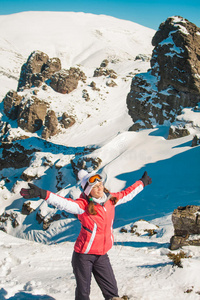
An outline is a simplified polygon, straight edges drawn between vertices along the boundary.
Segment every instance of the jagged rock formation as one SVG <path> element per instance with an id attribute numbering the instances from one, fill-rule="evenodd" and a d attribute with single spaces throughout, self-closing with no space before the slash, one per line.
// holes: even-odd
<path id="1" fill-rule="evenodd" d="M 104 60 L 103 60 L 100 66 L 100 67 L 95 69 L 94 74 L 93 76 L 95 77 L 106 76 L 110 78 L 116 79 L 117 78 L 117 74 L 114 70 L 110 69 L 107 68 L 107 67 L 109 63 L 110 62 L 106 59 Z"/>
<path id="2" fill-rule="evenodd" d="M 107 80 L 106 85 L 110 87 L 114 87 L 117 86 L 116 82 L 114 80 L 110 79 L 111 80 Z"/>
<path id="3" fill-rule="evenodd" d="M 174 127 L 175 128 L 170 127 L 168 136 L 168 140 L 177 138 L 186 136 L 190 134 L 191 133 L 187 130 L 189 129 L 184 128 L 180 128 Z"/>
<path id="4" fill-rule="evenodd" d="M 75 119 L 71 116 L 69 115 L 65 112 L 66 113 L 63 113 L 61 121 L 61 126 L 62 126 L 66 129 L 70 127 L 75 123 Z"/>
<path id="5" fill-rule="evenodd" d="M 101 164 L 102 160 L 98 157 L 94 158 L 95 157 L 88 157 L 84 156 L 82 157 L 76 158 L 72 160 L 71 159 L 71 163 L 73 171 L 77 178 L 78 180 L 78 171 L 81 169 L 86 169 L 88 171 L 92 166 L 92 170 L 95 170 L 99 168 Z"/>
<path id="6" fill-rule="evenodd" d="M 11 90 L 6 95 L 3 100 L 4 107 L 4 111 L 5 113 L 10 119 L 15 120 L 17 118 L 18 114 L 19 106 L 21 102 L 23 97 L 17 94 L 19 93 L 15 92 L 17 91 Z"/>
<path id="7" fill-rule="evenodd" d="M 5 168 L 17 168 L 15 169 L 21 168 L 28 167 L 30 163 L 31 159 L 33 155 L 31 154 L 35 153 L 36 149 L 33 149 L 35 148 L 29 150 L 24 148 L 23 146 L 18 143 L 3 143 L 0 145 L 0 149 L 2 152 L 2 156 L 0 159 L 0 170 L 4 169 Z"/>
<path id="8" fill-rule="evenodd" d="M 105 67 L 99 67 L 101 68 L 96 68 L 94 72 L 94 76 L 93 74 L 94 77 L 107 76 L 111 78 L 116 79 L 117 77 L 117 75 L 115 71 L 111 69 L 103 68 Z"/>
<path id="9" fill-rule="evenodd" d="M 86 76 L 83 71 L 82 71 L 78 68 L 71 68 L 68 70 L 63 69 L 53 74 L 50 79 L 50 86 L 57 92 L 64 94 L 72 92 L 73 90 L 77 88 L 79 80 L 82 80 L 84 83 L 86 80 Z"/>
<path id="10" fill-rule="evenodd" d="M 195 107 L 200 100 L 200 29 L 196 25 L 181 17 L 171 17 L 161 24 L 158 30 L 152 39 L 152 43 L 155 47 L 152 54 L 151 63 L 151 69 L 146 73 L 136 75 L 132 81 L 131 90 L 127 97 L 127 104 L 130 115 L 135 123 L 130 130 L 137 130 L 141 128 L 152 128 L 155 123 L 163 124 L 165 120 L 174 122 L 177 115 L 179 115 L 184 107 Z"/>
<path id="11" fill-rule="evenodd" d="M 30 132 L 33 133 L 40 129 L 42 127 L 47 111 L 48 104 L 43 101 L 40 100 L 34 96 L 31 97 L 31 98 L 26 101 L 21 103 L 20 105 L 18 117 L 18 126 L 25 130 Z"/>
<path id="12" fill-rule="evenodd" d="M 78 68 L 70 68 L 69 70 L 61 69 L 61 63 L 59 58 L 51 58 L 46 54 L 40 51 L 32 52 L 27 61 L 22 67 L 17 91 L 23 91 L 24 89 L 28 89 L 32 87 L 40 87 L 45 81 L 49 79 L 49 83 L 52 88 L 56 91 L 60 93 L 69 93 L 77 87 L 79 79 L 85 82 L 86 78 L 85 73 Z"/>
<path id="13" fill-rule="evenodd" d="M 58 125 L 58 120 L 54 111 L 53 110 L 49 110 L 45 118 L 45 127 L 42 133 L 42 138 L 48 139 L 50 136 L 54 136 L 55 135 L 59 132 Z"/>
<path id="14" fill-rule="evenodd" d="M 44 129 L 41 137 L 47 139 L 59 132 L 59 123 L 56 115 L 54 111 L 49 109 L 49 104 L 41 100 L 34 95 L 37 95 L 37 89 L 33 90 L 33 95 L 28 96 L 30 97 L 19 95 L 18 92 L 33 87 L 39 87 L 43 84 L 44 90 L 47 90 L 47 85 L 43 82 L 48 79 L 48 83 L 56 91 L 62 93 L 69 93 L 77 87 L 80 79 L 85 83 L 87 78 L 83 71 L 78 68 L 71 68 L 68 70 L 61 70 L 61 61 L 57 58 L 49 59 L 48 55 L 40 51 L 32 52 L 27 61 L 22 67 L 17 92 L 13 90 L 9 91 L 3 99 L 4 111 L 7 117 L 13 120 L 17 120 L 18 126 L 24 130 L 33 133 L 39 130 L 44 125 Z M 7 137 L 10 125 L 6 122 L 1 121 L 0 125 L 1 141 L 11 141 Z M 67 114 L 63 114 L 61 122 L 61 126 L 66 129 L 75 123 L 75 119 Z"/>
<path id="15" fill-rule="evenodd" d="M 34 86 L 38 87 L 41 86 L 43 82 L 51 77 L 53 73 L 57 72 L 57 71 L 61 70 L 61 63 L 59 58 L 53 58 L 49 59 L 48 55 L 40 51 L 33 51 L 28 58 L 26 63 L 22 66 L 21 71 L 20 77 L 18 85 L 17 91 L 22 91 L 25 89 L 32 88 L 30 87 Z"/>
<path id="16" fill-rule="evenodd" d="M 6 227 L 2 225 L 5 223 L 10 222 L 13 228 L 16 228 L 20 223 L 19 218 L 19 214 L 15 212 L 10 212 L 8 213 L 6 212 L 1 215 L 0 216 L 0 230 L 4 230 L 2 231 L 7 232 L 6 228 L 4 228 Z"/>
<path id="17" fill-rule="evenodd" d="M 172 220 L 174 228 L 174 236 L 171 238 L 170 243 L 170 248 L 171 250 L 175 250 L 183 246 L 190 245 L 200 246 L 200 241 L 199 236 L 194 236 L 200 234 L 200 206 L 190 205 L 192 206 L 181 207 L 177 207 L 179 208 L 175 209 L 172 215 Z"/>
<path id="18" fill-rule="evenodd" d="M 192 141 L 192 147 L 194 147 L 198 145 L 200 145 L 200 138 L 197 137 L 197 135 L 195 135 Z"/>

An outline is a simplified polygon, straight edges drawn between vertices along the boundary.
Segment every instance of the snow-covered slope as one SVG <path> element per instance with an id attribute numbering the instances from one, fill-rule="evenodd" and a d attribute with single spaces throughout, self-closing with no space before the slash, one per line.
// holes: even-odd
<path id="1" fill-rule="evenodd" d="M 80 194 L 80 186 L 76 181 L 70 162 L 78 151 L 87 146 L 97 148 L 87 157 L 99 157 L 102 161 L 99 171 L 105 176 L 107 188 L 114 192 L 123 189 L 141 177 L 146 169 L 154 182 L 131 202 L 116 208 L 116 217 L 114 227 L 115 245 L 109 253 L 119 286 L 120 295 L 126 294 L 131 299 L 156 300 L 165 299 L 199 299 L 200 284 L 198 278 L 200 251 L 197 247 L 185 247 L 184 250 L 191 258 L 183 260 L 183 269 L 173 267 L 167 255 L 170 238 L 173 234 L 171 215 L 175 207 L 200 203 L 199 167 L 200 161 L 200 147 L 191 148 L 191 142 L 195 134 L 199 135 L 199 127 L 191 128 L 191 135 L 175 140 L 166 140 L 169 128 L 168 124 L 139 132 L 127 132 L 132 123 L 126 107 L 126 96 L 130 89 L 131 80 L 135 73 L 145 72 L 149 67 L 149 60 L 134 60 L 140 54 L 150 56 L 152 51 L 151 41 L 154 31 L 134 23 L 105 16 L 76 13 L 29 12 L 6 16 L 0 16 L 0 26 L 5 29 L 0 32 L 0 94 L 1 100 L 10 89 L 16 90 L 21 67 L 33 50 L 43 51 L 51 57 L 60 57 L 63 68 L 78 66 L 84 71 L 87 77 L 86 83 L 80 83 L 77 89 L 68 95 L 57 94 L 49 86 L 47 90 L 38 89 L 37 97 L 48 102 L 59 117 L 65 110 L 76 117 L 75 125 L 55 136 L 47 142 L 40 139 L 41 133 L 29 134 L 31 138 L 20 142 L 26 148 L 36 147 L 42 151 L 36 153 L 28 169 L 5 169 L 0 172 L 0 213 L 12 211 L 18 215 L 19 226 L 14 228 L 7 221 L 7 230 L 11 235 L 32 240 L 28 241 L 17 239 L 0 231 L 0 299 L 40 299 L 73 300 L 75 283 L 70 261 L 74 242 L 77 236 L 80 226 L 77 220 L 72 216 L 56 221 L 45 232 L 35 219 L 38 208 L 47 214 L 53 213 L 42 200 L 32 200 L 32 206 L 37 210 L 27 217 L 20 214 L 24 202 L 19 193 L 21 187 L 26 187 L 27 183 L 20 178 L 23 171 L 29 174 L 36 174 L 38 179 L 33 183 L 57 193 L 58 165 L 61 166 L 62 180 L 60 194 L 64 196 L 69 195 L 76 197 Z M 93 79 L 94 71 L 104 59 L 109 59 L 109 67 L 117 72 L 116 87 L 107 87 L 105 76 Z M 139 237 L 130 233 L 130 227 L 140 219 L 150 221 L 145 226 L 159 226 L 156 236 L 149 237 L 144 231 Z M 3 103 L 0 103 L 2 121 L 9 121 L 12 127 L 11 132 L 14 138 L 28 133 L 18 129 L 16 121 L 10 121 L 3 113 Z M 195 112 L 188 107 L 179 118 L 194 120 L 197 126 L 200 122 L 199 111 Z M 99 300 L 103 298 L 94 280 L 92 284 L 91 300 Z M 86 102 L 82 97 L 82 91 L 85 87 L 90 95 L 90 101 Z M 100 91 L 93 91 L 88 85 L 94 80 Z M 120 233 L 122 226 L 127 229 L 129 233 Z M 33 94 L 33 88 L 21 93 Z M 44 160 L 49 162 L 43 165 Z"/>

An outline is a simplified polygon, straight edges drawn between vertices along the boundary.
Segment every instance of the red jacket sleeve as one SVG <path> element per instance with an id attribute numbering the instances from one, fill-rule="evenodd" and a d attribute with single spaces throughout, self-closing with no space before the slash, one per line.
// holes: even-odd
<path id="1" fill-rule="evenodd" d="M 116 193 L 111 193 L 114 197 L 118 198 L 118 203 L 117 201 L 116 205 L 119 205 L 127 202 L 132 200 L 135 196 L 143 190 L 144 186 L 143 182 L 140 180 L 138 180 L 132 185 L 127 188 L 126 189 Z"/>

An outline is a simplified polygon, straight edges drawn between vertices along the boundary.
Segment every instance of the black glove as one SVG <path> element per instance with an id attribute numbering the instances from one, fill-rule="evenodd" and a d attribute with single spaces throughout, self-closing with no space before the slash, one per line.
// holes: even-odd
<path id="1" fill-rule="evenodd" d="M 22 188 L 20 192 L 21 196 L 22 196 L 26 199 L 28 199 L 40 197 L 41 199 L 45 199 L 47 195 L 47 191 L 42 189 L 31 183 L 28 183 L 28 184 L 30 188 L 28 189 L 26 189 Z"/>
<path id="2" fill-rule="evenodd" d="M 141 179 L 139 179 L 143 182 L 144 186 L 144 187 L 152 183 L 152 179 L 148 176 L 147 172 L 145 171 Z"/>

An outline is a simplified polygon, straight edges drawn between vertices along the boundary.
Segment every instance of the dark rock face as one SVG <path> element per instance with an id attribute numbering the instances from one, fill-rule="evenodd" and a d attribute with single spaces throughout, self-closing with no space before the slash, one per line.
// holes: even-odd
<path id="1" fill-rule="evenodd" d="M 151 66 L 153 69 L 156 63 L 158 64 L 160 73 L 159 90 L 166 89 L 169 85 L 173 85 L 173 87 L 179 91 L 188 92 L 195 94 L 200 92 L 200 53 L 200 28 L 188 21 L 180 17 L 173 18 L 168 18 L 166 22 L 162 23 L 152 40 L 152 45 L 155 46 L 152 57 Z"/>
<path id="2" fill-rule="evenodd" d="M 186 136 L 190 134 L 190 132 L 185 128 L 174 128 L 170 127 L 169 131 L 168 140 L 177 138 Z"/>
<path id="3" fill-rule="evenodd" d="M 96 70 L 94 72 L 94 77 L 107 76 L 110 78 L 116 79 L 117 77 L 117 75 L 115 71 L 111 69 L 103 68 L 105 67 L 99 67 L 101 68 L 96 68 Z"/>
<path id="4" fill-rule="evenodd" d="M 32 97 L 32 98 L 27 100 L 25 103 L 21 103 L 18 118 L 18 126 L 20 127 L 26 131 L 33 133 L 40 129 L 42 126 L 46 116 L 47 110 L 48 105 L 44 102 L 33 96 Z"/>
<path id="5" fill-rule="evenodd" d="M 18 215 L 19 217 L 18 213 L 12 212 L 12 211 L 8 213 L 6 212 L 1 215 L 0 216 L 0 230 L 5 231 L 3 232 L 7 232 L 5 226 L 6 228 L 5 224 L 8 222 L 11 223 L 12 227 L 15 228 L 18 226 L 19 226 L 19 222 Z"/>
<path id="6" fill-rule="evenodd" d="M 11 119 L 14 120 L 16 119 L 18 115 L 19 106 L 20 102 L 21 104 L 22 98 L 16 91 L 12 90 L 6 94 L 6 95 L 3 100 L 4 106 L 4 111 L 7 116 Z"/>
<path id="7" fill-rule="evenodd" d="M 185 19 L 181 17 L 171 17 L 161 24 L 152 41 L 154 48 L 151 60 L 151 69 L 146 73 L 136 75 L 132 81 L 131 90 L 127 97 L 127 104 L 130 115 L 135 123 L 132 127 L 132 130 L 137 130 L 141 128 L 151 128 L 156 123 L 163 124 L 166 119 L 171 122 L 175 121 L 177 115 L 181 113 L 183 107 L 195 107 L 200 100 L 200 28 Z"/>
<path id="8" fill-rule="evenodd" d="M 95 157 L 80 157 L 80 158 L 72 160 L 71 159 L 71 163 L 73 170 L 73 171 L 77 178 L 78 178 L 78 172 L 80 169 L 84 169 L 88 170 L 92 165 L 92 169 L 95 170 L 101 165 L 102 161 L 99 157 L 93 158 Z"/>
<path id="9" fill-rule="evenodd" d="M 32 156 L 32 155 L 36 150 L 34 149 L 28 150 L 18 143 L 2 143 L 2 146 L 1 144 L 0 149 L 2 149 L 2 156 L 0 159 L 0 170 L 1 170 L 5 168 L 17 168 L 15 169 L 21 168 L 28 167 L 30 163 Z"/>
<path id="10" fill-rule="evenodd" d="M 183 246 L 189 245 L 193 245 L 200 246 L 200 241 L 199 237 L 195 238 L 195 236 L 200 234 L 200 206 L 191 205 L 189 206 L 183 207 L 179 207 L 175 209 L 172 215 L 172 220 L 174 228 L 174 235 L 171 239 L 170 244 L 170 248 L 171 250 L 175 250 Z M 191 234 L 192 235 L 194 236 L 194 238 L 190 239 Z"/>
<path id="11" fill-rule="evenodd" d="M 42 137 L 46 139 L 47 139 L 51 136 L 53 136 L 57 134 L 59 132 L 58 127 L 58 120 L 54 111 L 53 110 L 49 110 L 47 114 L 45 120 L 45 128 L 42 134 Z"/>
<path id="12" fill-rule="evenodd" d="M 49 59 L 48 55 L 40 51 L 35 51 L 31 53 L 31 54 L 28 58 L 27 62 L 22 66 L 21 71 L 20 77 L 18 85 L 17 91 L 22 91 L 25 89 L 32 88 L 30 87 L 34 86 L 38 87 L 41 86 L 43 82 L 51 77 L 53 73 L 57 72 L 57 71 L 61 70 L 61 63 L 59 58 L 53 58 Z"/>
<path id="13" fill-rule="evenodd" d="M 61 69 L 61 62 L 59 58 L 50 58 L 47 62 L 47 63 L 43 65 L 42 70 L 42 75 L 47 79 L 51 77 L 54 73 L 60 71 Z"/>
<path id="14" fill-rule="evenodd" d="M 41 73 L 42 68 L 47 62 L 49 58 L 48 55 L 40 51 L 35 51 L 31 53 L 31 54 L 28 58 L 27 62 L 22 66 L 21 71 L 20 77 L 18 85 L 17 91 L 22 91 L 27 88 L 30 88 L 32 85 L 32 78 L 33 74 L 38 74 Z M 38 80 L 38 76 L 34 75 L 35 78 L 36 76 Z"/>
<path id="15" fill-rule="evenodd" d="M 75 119 L 71 116 L 69 116 L 66 112 L 64 113 L 63 113 L 61 121 L 62 126 L 66 129 L 70 127 L 75 123 Z"/>
<path id="16" fill-rule="evenodd" d="M 55 91 L 63 94 L 67 94 L 71 92 L 75 89 L 77 88 L 79 80 L 82 80 L 84 83 L 86 80 L 86 76 L 83 71 L 82 71 L 78 68 L 71 68 L 68 70 L 63 69 L 53 74 L 50 79 L 50 85 Z"/>
<path id="17" fill-rule="evenodd" d="M 43 52 L 39 51 L 36 51 L 32 52 L 27 61 L 22 67 L 18 86 L 17 91 L 22 91 L 25 89 L 32 88 L 30 87 L 34 86 L 38 87 L 41 86 L 43 82 L 51 77 L 53 73 L 57 72 L 57 71 L 61 70 L 61 63 L 59 58 L 50 58 L 49 60 L 49 56 Z"/>

